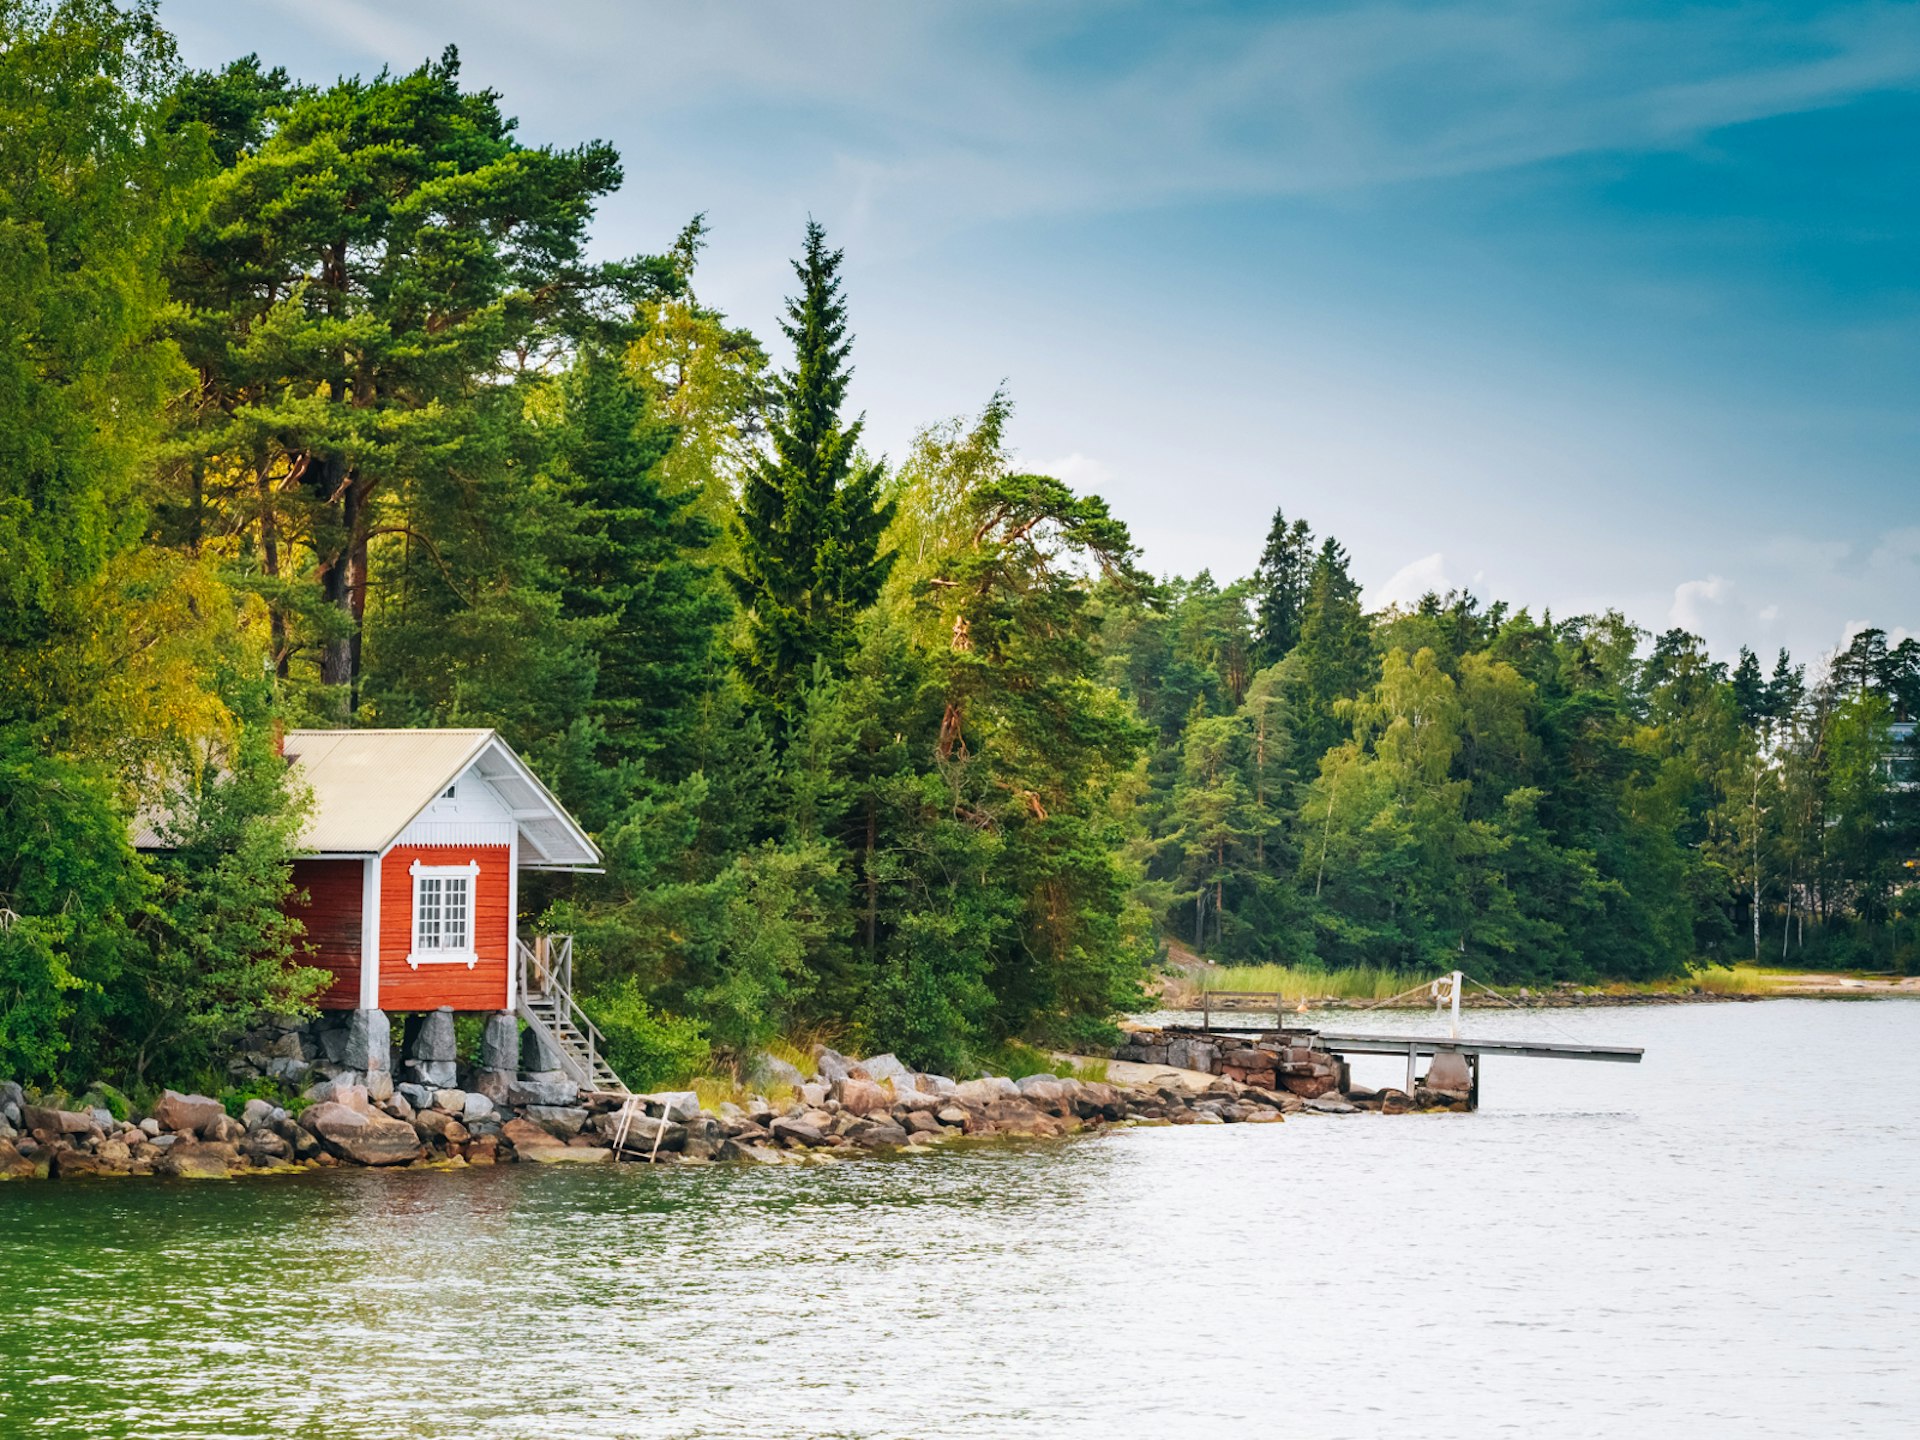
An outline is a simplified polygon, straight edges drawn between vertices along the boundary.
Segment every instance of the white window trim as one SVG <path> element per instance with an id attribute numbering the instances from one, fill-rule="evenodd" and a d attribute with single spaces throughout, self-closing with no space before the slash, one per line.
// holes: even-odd
<path id="1" fill-rule="evenodd" d="M 411 947 L 407 962 L 410 968 L 416 969 L 423 964 L 463 964 L 470 970 L 476 968 L 478 959 L 476 945 L 477 917 L 475 911 L 479 865 L 477 861 L 451 866 L 426 866 L 416 860 L 408 867 L 412 880 L 412 924 Z M 419 881 L 423 878 L 464 879 L 467 887 L 467 922 L 468 948 L 459 951 L 442 949 L 422 950 L 420 946 L 420 928 Z"/>

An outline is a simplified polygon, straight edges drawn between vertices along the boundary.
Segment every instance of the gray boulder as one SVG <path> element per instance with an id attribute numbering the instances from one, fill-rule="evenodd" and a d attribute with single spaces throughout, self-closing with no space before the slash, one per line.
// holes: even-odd
<path id="1" fill-rule="evenodd" d="M 516 1080 L 508 1088 L 506 1103 L 516 1107 L 535 1105 L 563 1106 L 572 1104 L 578 1097 L 580 1087 L 572 1081 L 563 1077 L 554 1079 L 534 1079 Z"/>
<path id="2" fill-rule="evenodd" d="M 957 1087 L 957 1082 L 950 1077 L 935 1074 L 921 1073 L 914 1076 L 914 1087 L 922 1092 L 941 1097 L 952 1097 Z"/>
<path id="3" fill-rule="evenodd" d="M 494 1115 L 495 1111 L 494 1103 L 487 1095 L 475 1092 L 468 1092 L 461 1108 L 461 1118 L 470 1125 L 475 1122 L 486 1119 Z"/>
<path id="4" fill-rule="evenodd" d="M 344 1032 L 341 1057 L 337 1062 L 367 1074 L 389 1071 L 392 1045 L 392 1031 L 389 1019 L 383 1009 L 354 1009 Z"/>
<path id="5" fill-rule="evenodd" d="M 433 1108 L 437 1092 L 434 1088 L 404 1080 L 396 1086 L 396 1094 L 401 1097 L 416 1111 Z"/>
<path id="6" fill-rule="evenodd" d="M 961 1082 L 956 1087 L 951 1098 L 966 1104 L 991 1104 L 994 1100 L 1018 1097 L 1020 1093 L 1017 1085 L 1006 1077 L 994 1076 Z"/>
<path id="7" fill-rule="evenodd" d="M 520 1070 L 524 1075 L 537 1075 L 563 1071 L 563 1060 L 558 1051 L 542 1030 L 530 1025 L 522 1033 L 520 1039 Z"/>
<path id="8" fill-rule="evenodd" d="M 242 1123 L 223 1112 L 200 1128 L 199 1135 L 202 1140 L 215 1143 L 236 1144 L 246 1136 L 248 1130 Z"/>
<path id="9" fill-rule="evenodd" d="M 669 1092 L 655 1092 L 637 1097 L 653 1106 L 658 1106 L 662 1115 L 670 1122 L 683 1123 L 697 1118 L 702 1112 L 697 1093 L 690 1091 L 673 1091 Z"/>
<path id="10" fill-rule="evenodd" d="M 1318 1113 L 1347 1114 L 1357 1113 L 1359 1109 L 1336 1090 L 1305 1101 L 1304 1108 Z"/>
<path id="11" fill-rule="evenodd" d="M 887 1118 L 873 1117 L 858 1122 L 846 1132 L 847 1138 L 852 1144 L 869 1149 L 894 1148 L 905 1146 L 908 1142 L 908 1134 L 904 1127 Z"/>
<path id="12" fill-rule="evenodd" d="M 524 1116 L 540 1126 L 558 1139 L 569 1140 L 581 1133 L 589 1114 L 584 1108 L 573 1106 L 530 1105 L 525 1108 Z"/>
<path id="13" fill-rule="evenodd" d="M 850 1078 L 855 1067 L 858 1062 L 828 1047 L 823 1047 L 816 1057 L 816 1079 L 828 1085 Z"/>
<path id="14" fill-rule="evenodd" d="M 421 1138 L 412 1125 L 378 1113 L 367 1113 L 330 1100 L 310 1106 L 300 1117 L 300 1123 L 334 1155 L 359 1164 L 377 1166 L 407 1163 L 422 1156 Z"/>
<path id="15" fill-rule="evenodd" d="M 623 1135 L 621 1111 L 614 1111 L 594 1117 L 593 1127 L 611 1145 L 617 1142 L 621 1150 L 630 1153 L 651 1154 L 657 1149 L 665 1153 L 684 1150 L 688 1134 L 686 1125 L 636 1112 L 628 1118 Z"/>
<path id="16" fill-rule="evenodd" d="M 305 1097 L 317 1103 L 335 1103 L 364 1112 L 369 1110 L 371 1097 L 365 1086 L 342 1078 L 315 1085 L 304 1092 Z"/>
<path id="17" fill-rule="evenodd" d="M 278 1108 L 270 1101 L 259 1097 L 248 1101 L 243 1108 L 241 1123 L 246 1131 L 257 1130 L 268 1124 L 278 1112 Z"/>
<path id="18" fill-rule="evenodd" d="M 520 1044 L 518 1020 L 511 1012 L 501 1011 L 489 1015 L 482 1033 L 480 1057 L 480 1068 L 484 1070 L 501 1070 L 512 1071 L 517 1069 Z"/>
<path id="19" fill-rule="evenodd" d="M 843 1109 L 856 1115 L 868 1115 L 888 1111 L 893 1103 L 893 1093 L 890 1088 L 875 1081 L 862 1079 L 848 1079 L 833 1084 L 829 1097 L 838 1102 Z"/>
<path id="20" fill-rule="evenodd" d="M 773 1138 L 794 1146 L 815 1147 L 825 1144 L 824 1130 L 805 1118 L 782 1116 L 774 1119 L 768 1127 Z"/>
<path id="21" fill-rule="evenodd" d="M 428 1087 L 434 1090 L 450 1089 L 457 1084 L 457 1066 L 454 1060 L 431 1060 L 409 1059 L 403 1062 L 403 1072 L 405 1081 Z"/>
<path id="22" fill-rule="evenodd" d="M 766 1087 L 784 1086 L 797 1089 L 805 1083 L 806 1078 L 797 1066 L 770 1054 L 762 1053 L 755 1059 L 750 1075 L 751 1083 Z"/>
<path id="23" fill-rule="evenodd" d="M 898 1088 L 913 1088 L 916 1074 L 906 1066 L 892 1053 L 885 1053 L 859 1062 L 873 1081 L 890 1081 Z"/>
<path id="24" fill-rule="evenodd" d="M 416 1026 L 407 1053 L 408 1059 L 426 1062 L 454 1062 L 457 1058 L 457 1044 L 452 1010 L 446 1006 L 421 1016 Z"/>

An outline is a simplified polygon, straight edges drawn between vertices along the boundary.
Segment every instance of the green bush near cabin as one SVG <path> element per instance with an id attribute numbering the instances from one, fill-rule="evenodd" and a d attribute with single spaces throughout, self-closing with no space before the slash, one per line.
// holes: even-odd
<path id="1" fill-rule="evenodd" d="M 648 1090 L 681 1083 L 704 1072 L 711 1059 L 711 1047 L 699 1023 L 652 1008 L 641 994 L 635 980 L 630 977 L 598 994 L 580 996 L 580 1004 L 604 1036 L 606 1058 L 627 1084 L 638 1090 Z"/>

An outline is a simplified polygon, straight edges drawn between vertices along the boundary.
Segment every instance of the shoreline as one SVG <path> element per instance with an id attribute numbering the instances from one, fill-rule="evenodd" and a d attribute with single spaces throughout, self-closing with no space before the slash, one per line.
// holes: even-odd
<path id="1" fill-rule="evenodd" d="M 1283 1122 L 1294 1115 L 1468 1111 L 1468 1094 L 1417 1086 L 1414 1094 L 1349 1087 L 1336 1059 L 1302 1048 L 1296 1061 L 1257 1074 L 1260 1083 L 1166 1066 L 1129 1066 L 1120 1081 L 1084 1080 L 1045 1073 L 964 1081 L 913 1072 L 888 1055 L 861 1062 L 828 1050 L 819 1056 L 820 1074 L 777 1102 L 759 1095 L 706 1110 L 690 1090 L 636 1096 L 582 1090 L 566 1104 L 495 1104 L 476 1092 L 441 1089 L 423 1109 L 396 1091 L 376 1101 L 364 1083 L 323 1081 L 296 1107 L 250 1099 L 237 1117 L 212 1097 L 165 1091 L 147 1115 L 118 1119 L 103 1109 L 75 1110 L 39 1103 L 11 1081 L 0 1087 L 0 1181 L 143 1178 L 222 1179 L 354 1166 L 459 1168 L 500 1164 L 793 1164 L 912 1152 L 961 1141 L 1055 1138 L 1128 1126 Z"/>
<path id="2" fill-rule="evenodd" d="M 1920 1000 L 1920 977 L 1819 977 L 1808 975 L 1805 983 L 1782 983 L 1766 989 L 1728 991 L 1711 989 L 1615 991 L 1573 988 L 1515 989 L 1513 1001 L 1504 1001 L 1470 993 L 1462 996 L 1460 1009 L 1490 1012 L 1589 1008 L 1633 1008 L 1655 1006 L 1737 1003 L 1795 999 L 1867 1000 Z M 1417 1013 L 1433 1009 L 1431 1002 L 1384 1002 L 1344 996 L 1322 996 L 1288 1000 L 1288 1013 L 1377 1011 L 1396 1013 Z M 1202 1014 L 1198 993 L 1164 996 L 1167 1003 L 1149 1014 Z M 1215 1003 L 1211 1008 L 1216 1015 L 1274 1013 L 1272 1004 Z"/>

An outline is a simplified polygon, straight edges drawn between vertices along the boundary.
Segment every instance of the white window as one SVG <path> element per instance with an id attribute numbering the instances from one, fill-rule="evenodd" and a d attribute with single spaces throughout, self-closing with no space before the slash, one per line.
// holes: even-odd
<path id="1" fill-rule="evenodd" d="M 474 968 L 478 961 L 474 941 L 474 894 L 479 867 L 477 861 L 459 866 L 425 866 L 415 861 L 409 869 L 413 879 L 413 934 L 408 966 L 416 968 L 425 963 L 455 963 Z"/>

